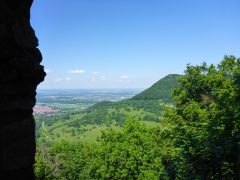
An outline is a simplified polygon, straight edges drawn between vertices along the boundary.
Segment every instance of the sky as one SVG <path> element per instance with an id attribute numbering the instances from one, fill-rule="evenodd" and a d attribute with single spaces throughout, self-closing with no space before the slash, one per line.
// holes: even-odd
<path id="1" fill-rule="evenodd" d="M 31 12 L 31 23 L 39 40 L 39 47 L 43 55 L 43 63 L 47 76 L 44 83 L 40 85 L 39 89 L 74 89 L 97 88 L 146 88 L 163 77 L 169 74 L 183 74 L 184 70 L 189 63 L 193 65 L 200 64 L 204 61 L 210 64 L 217 64 L 223 59 L 224 55 L 234 55 L 240 58 L 240 0 L 234 0 L 117 0 L 35 0 Z"/>

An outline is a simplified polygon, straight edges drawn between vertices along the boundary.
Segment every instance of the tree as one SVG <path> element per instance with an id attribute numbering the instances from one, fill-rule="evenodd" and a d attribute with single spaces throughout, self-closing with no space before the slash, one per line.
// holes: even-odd
<path id="1" fill-rule="evenodd" d="M 127 120 L 124 125 L 123 130 L 118 132 L 112 130 L 104 133 L 100 139 L 99 143 L 99 147 L 97 150 L 95 158 L 91 162 L 92 165 L 91 170 L 91 177 L 98 179 L 157 179 L 166 177 L 166 171 L 163 165 L 170 155 L 169 153 L 173 150 L 171 144 L 163 139 L 162 139 L 161 135 L 162 131 L 158 128 L 148 128 L 144 125 L 135 120 Z"/>
<path id="2" fill-rule="evenodd" d="M 179 78 L 180 86 L 174 91 L 174 97 L 176 104 L 176 108 L 172 112 L 167 115 L 168 119 L 174 124 L 175 148 L 181 151 L 181 155 L 175 158 L 175 168 L 170 170 L 175 172 L 175 176 L 183 178 L 220 179 L 240 179 L 240 102 L 240 60 L 233 56 L 225 56 L 222 62 L 216 67 L 213 65 L 207 66 L 206 62 L 199 66 L 194 66 L 188 65 L 184 76 Z"/>

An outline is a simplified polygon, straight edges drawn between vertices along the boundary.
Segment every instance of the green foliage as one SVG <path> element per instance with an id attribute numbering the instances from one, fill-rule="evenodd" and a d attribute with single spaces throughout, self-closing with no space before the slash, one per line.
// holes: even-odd
<path id="1" fill-rule="evenodd" d="M 37 179 L 45 179 L 42 177 L 51 177 L 51 179 L 152 179 L 167 178 L 167 173 L 164 164 L 171 161 L 171 157 L 175 157 L 172 142 L 167 140 L 162 134 L 164 130 L 158 126 L 154 127 L 148 127 L 144 124 L 134 120 L 127 120 L 122 130 L 117 131 L 110 129 L 104 132 L 100 138 L 97 145 L 92 145 L 75 142 L 70 142 L 62 141 L 54 144 L 45 150 L 46 147 L 38 147 L 39 151 L 37 157 L 36 156 L 37 162 L 35 168 Z M 44 157 L 42 159 L 38 157 Z"/>
<path id="2" fill-rule="evenodd" d="M 181 86 L 176 89 L 174 95 L 176 102 L 176 108 L 170 113 L 168 115 L 169 120 L 174 124 L 175 147 L 181 149 L 181 156 L 176 159 L 175 165 L 176 177 L 186 178 L 215 179 L 240 179 L 240 158 L 239 154 L 240 132 L 240 86 L 239 82 L 240 72 L 240 59 L 237 59 L 233 56 L 225 56 L 223 61 L 216 67 L 213 65 L 207 66 L 205 62 L 200 66 L 188 66 L 183 77 L 179 79 Z"/>
<path id="3" fill-rule="evenodd" d="M 109 125 L 115 122 L 119 125 L 122 126 L 127 118 L 135 116 L 134 119 L 137 119 L 151 121 L 158 121 L 159 123 L 159 117 L 162 116 L 162 111 L 166 108 L 163 104 L 162 106 L 159 101 L 147 100 L 132 100 L 131 99 L 119 102 L 109 103 L 106 104 L 102 102 L 100 107 L 99 104 L 88 109 L 82 118 L 78 123 L 95 124 L 99 124 L 97 125 L 105 124 Z M 147 117 L 151 116 L 151 118 L 142 118 L 146 115 Z"/>
<path id="4" fill-rule="evenodd" d="M 90 162 L 93 166 L 91 172 L 92 176 L 97 179 L 158 179 L 166 176 L 166 172 L 164 166 L 164 162 L 170 160 L 171 156 L 171 144 L 163 139 L 161 137 L 161 129 L 157 128 L 148 128 L 143 124 L 139 123 L 138 121 L 128 120 L 125 124 L 123 130 L 119 132 L 111 131 L 105 132 L 102 136 L 99 142 L 99 148 L 96 153 L 98 155 Z"/>
<path id="5" fill-rule="evenodd" d="M 178 83 L 177 78 L 181 77 L 180 75 L 176 74 L 169 74 L 169 75 L 161 79 L 148 89 L 139 94 L 132 98 L 134 100 L 160 100 L 163 102 L 168 103 L 172 103 L 172 94 L 175 87 L 179 86 L 179 81 Z"/>
<path id="6" fill-rule="evenodd" d="M 51 167 L 47 162 L 47 161 L 43 159 L 39 153 L 37 153 L 35 159 L 35 175 L 37 180 L 51 180 L 53 178 L 51 174 Z"/>
<path id="7" fill-rule="evenodd" d="M 38 179 L 90 179 L 90 178 L 89 174 L 85 168 L 85 167 L 94 154 L 94 146 L 90 145 L 82 144 L 81 143 L 61 141 L 61 142 L 56 143 L 44 152 L 45 153 L 41 152 L 40 151 L 36 157 L 35 172 L 37 180 Z M 40 157 L 40 156 L 44 156 L 45 157 L 45 161 L 43 161 Z"/>

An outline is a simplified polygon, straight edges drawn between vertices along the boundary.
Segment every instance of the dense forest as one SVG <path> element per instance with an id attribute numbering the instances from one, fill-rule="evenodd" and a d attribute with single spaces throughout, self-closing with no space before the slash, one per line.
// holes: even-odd
<path id="1" fill-rule="evenodd" d="M 117 102 L 100 102 L 80 113 L 74 113 L 62 118 L 58 117 L 49 123 L 45 121 L 49 128 L 39 127 L 38 142 L 35 169 L 37 179 L 240 179 L 240 59 L 233 56 L 226 56 L 217 66 L 204 64 L 195 66 L 188 65 L 183 75 L 170 75 L 162 79 L 151 87 L 133 98 Z M 108 127 L 102 131 L 100 136 L 94 141 L 82 141 L 76 138 L 90 129 L 101 127 Z M 61 138 L 62 134 L 70 132 L 68 138 Z M 37 120 L 41 123 L 41 117 Z"/>

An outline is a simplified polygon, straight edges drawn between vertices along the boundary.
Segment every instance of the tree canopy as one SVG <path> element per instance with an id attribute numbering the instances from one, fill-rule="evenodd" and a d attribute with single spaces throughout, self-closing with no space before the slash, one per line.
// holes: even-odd
<path id="1" fill-rule="evenodd" d="M 174 92 L 174 98 L 176 103 L 176 107 L 172 112 L 168 114 L 168 117 L 174 126 L 175 148 L 181 148 L 181 158 L 176 158 L 176 164 L 178 172 L 181 171 L 185 178 L 190 177 L 205 179 L 240 179 L 240 100 L 240 85 L 239 81 L 240 75 L 240 60 L 233 56 L 225 56 L 222 62 L 217 66 L 211 65 L 209 66 L 205 63 L 199 66 L 194 66 L 188 65 L 184 76 L 179 79 L 180 85 Z"/>

